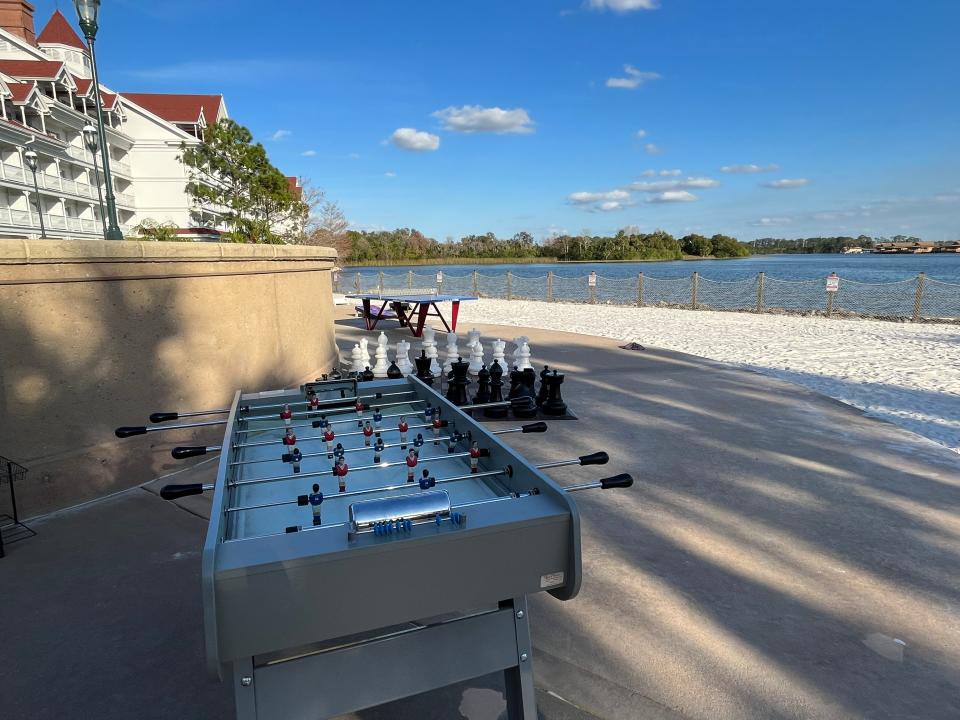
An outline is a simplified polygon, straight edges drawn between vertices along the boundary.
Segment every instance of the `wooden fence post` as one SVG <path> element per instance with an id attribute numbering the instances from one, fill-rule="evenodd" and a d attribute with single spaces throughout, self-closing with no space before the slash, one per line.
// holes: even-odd
<path id="1" fill-rule="evenodd" d="M 473 275 L 472 282 L 473 291 L 473 295 L 479 297 L 478 271 L 475 270 L 472 274 Z"/>
<path id="2" fill-rule="evenodd" d="M 412 289 L 413 287 L 413 273 L 412 271 L 408 271 L 407 276 L 407 285 L 408 289 Z"/>
<path id="3" fill-rule="evenodd" d="M 382 294 L 384 290 L 383 280 L 385 276 L 381 270 L 378 274 L 378 293 Z"/>
<path id="4" fill-rule="evenodd" d="M 692 276 L 691 304 L 691 309 L 697 310 L 698 298 L 699 272 L 694 272 Z"/>
<path id="5" fill-rule="evenodd" d="M 920 272 L 917 278 L 917 282 L 913 310 L 913 321 L 917 322 L 921 319 L 923 295 L 925 283 L 925 272 Z"/>
<path id="6" fill-rule="evenodd" d="M 358 293 L 362 292 L 361 291 L 361 283 L 360 274 L 361 273 L 357 272 L 355 278 L 355 291 Z"/>
<path id="7" fill-rule="evenodd" d="M 553 271 L 548 271 L 547 282 L 546 298 L 547 302 L 554 302 L 553 289 L 553 284 L 554 276 Z"/>
<path id="8" fill-rule="evenodd" d="M 759 272 L 757 282 L 756 313 L 763 313 L 764 303 L 765 281 L 765 272 Z"/>
<path id="9" fill-rule="evenodd" d="M 835 293 L 828 291 L 826 294 L 826 316 L 831 318 L 833 310 L 834 297 Z"/>
<path id="10" fill-rule="evenodd" d="M 507 271 L 506 276 L 506 300 L 512 300 L 512 273 L 509 271 Z"/>
<path id="11" fill-rule="evenodd" d="M 644 275 L 641 271 L 638 275 L 637 307 L 644 307 Z"/>

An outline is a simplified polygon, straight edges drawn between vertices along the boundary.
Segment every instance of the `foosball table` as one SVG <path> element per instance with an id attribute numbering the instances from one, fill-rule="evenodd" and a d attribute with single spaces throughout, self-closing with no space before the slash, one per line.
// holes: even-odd
<path id="1" fill-rule="evenodd" d="M 219 452 L 218 473 L 214 484 L 166 486 L 161 493 L 166 500 L 212 491 L 212 510 L 202 554 L 202 589 L 207 667 L 212 679 L 232 679 L 238 719 L 329 718 L 502 670 L 509 720 L 536 719 L 527 595 L 545 590 L 561 601 L 575 597 L 582 581 L 579 517 L 570 493 L 593 488 L 630 487 L 633 478 L 624 474 L 563 488 L 541 471 L 556 466 L 606 464 L 603 451 L 540 466 L 531 464 L 500 439 L 505 434 L 547 431 L 543 421 L 492 431 L 469 415 L 487 404 L 457 407 L 420 379 L 410 376 L 382 381 L 323 380 L 295 390 L 237 393 L 229 409 L 153 414 L 153 425 L 117 429 L 120 438 L 184 427 L 225 425 L 223 445 L 175 448 L 174 458 Z M 215 414 L 226 419 L 192 421 L 193 417 Z"/>

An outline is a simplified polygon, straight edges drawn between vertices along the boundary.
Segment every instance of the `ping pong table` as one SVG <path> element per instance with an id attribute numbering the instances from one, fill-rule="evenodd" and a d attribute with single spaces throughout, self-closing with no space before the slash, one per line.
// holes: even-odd
<path id="1" fill-rule="evenodd" d="M 463 296 L 428 294 L 387 294 L 365 293 L 347 295 L 348 298 L 361 300 L 363 317 L 368 331 L 374 330 L 389 308 L 395 313 L 401 327 L 408 327 L 415 337 L 421 337 L 427 316 L 438 317 L 448 332 L 455 332 L 460 302 L 464 300 L 478 300 L 476 296 Z M 449 324 L 441 312 L 438 303 L 450 302 L 452 306 Z M 374 302 L 380 303 L 379 309 L 375 311 L 371 308 Z"/>

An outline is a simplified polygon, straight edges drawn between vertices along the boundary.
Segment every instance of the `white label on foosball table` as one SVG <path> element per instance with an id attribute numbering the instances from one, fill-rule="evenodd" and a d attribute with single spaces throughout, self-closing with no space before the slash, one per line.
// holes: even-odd
<path id="1" fill-rule="evenodd" d="M 564 572 L 556 572 L 540 576 L 540 585 L 541 589 L 562 585 L 564 581 Z"/>

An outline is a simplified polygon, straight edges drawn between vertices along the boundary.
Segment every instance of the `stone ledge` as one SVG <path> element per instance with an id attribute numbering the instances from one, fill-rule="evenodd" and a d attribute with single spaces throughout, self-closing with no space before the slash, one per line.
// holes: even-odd
<path id="1" fill-rule="evenodd" d="M 64 263 L 168 262 L 251 261 L 301 261 L 333 263 L 337 257 L 336 251 L 331 247 L 299 245 L 273 245 L 230 243 L 121 241 L 56 239 L 48 240 L 0 239 L 0 264 L 10 265 Z"/>

